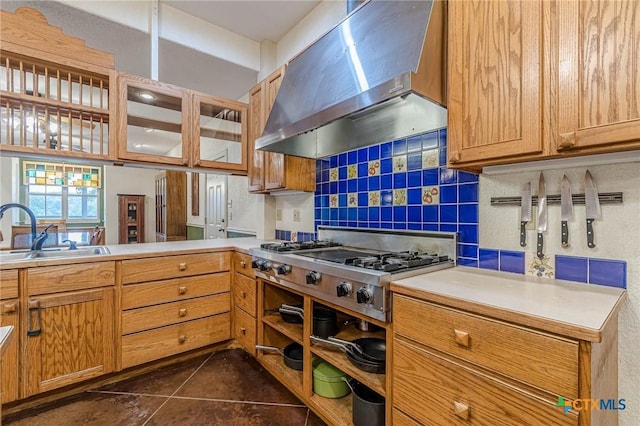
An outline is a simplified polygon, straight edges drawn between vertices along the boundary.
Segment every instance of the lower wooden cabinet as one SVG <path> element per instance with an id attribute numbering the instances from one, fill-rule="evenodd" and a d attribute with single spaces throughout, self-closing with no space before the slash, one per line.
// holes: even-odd
<path id="1" fill-rule="evenodd" d="M 256 318 L 248 314 L 236 306 L 234 312 L 234 337 L 243 348 L 249 353 L 255 356 L 256 348 L 255 350 L 256 340 Z"/>
<path id="2" fill-rule="evenodd" d="M 256 338 L 257 306 L 257 285 L 255 277 L 251 268 L 251 256 L 243 253 L 235 253 L 233 258 L 234 266 L 233 302 L 234 306 L 234 317 L 233 336 L 242 347 L 249 353 L 256 357 L 256 350 L 255 346 L 257 342 Z"/>
<path id="3" fill-rule="evenodd" d="M 122 337 L 122 367 L 126 368 L 162 358 L 222 341 L 230 339 L 231 335 L 230 326 L 231 321 L 229 312 L 217 315 L 195 320 L 127 335 Z"/>
<path id="4" fill-rule="evenodd" d="M 47 391 L 102 375 L 113 371 L 115 356 L 114 321 L 114 288 L 102 288 L 90 290 L 43 295 L 29 296 L 26 308 L 26 327 L 22 359 L 24 397 Z"/>
<path id="5" fill-rule="evenodd" d="M 489 377 L 400 339 L 395 339 L 393 346 L 393 397 L 395 406 L 424 424 L 435 425 L 455 424 L 520 426 L 521 425 L 578 425 L 578 416 L 571 414 L 566 415 L 549 401 L 543 401 Z"/>
<path id="6" fill-rule="evenodd" d="M 6 403 L 19 399 L 19 384 L 18 379 L 19 363 L 19 318 L 20 312 L 18 299 L 10 299 L 8 300 L 2 300 L 0 306 L 0 326 L 13 326 L 13 337 L 7 348 L 3 352 L 2 357 L 1 398 L 0 403 Z"/>

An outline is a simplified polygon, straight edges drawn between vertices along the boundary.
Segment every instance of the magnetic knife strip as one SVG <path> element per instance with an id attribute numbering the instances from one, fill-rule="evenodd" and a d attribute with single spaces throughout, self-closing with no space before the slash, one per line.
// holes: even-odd
<path id="1" fill-rule="evenodd" d="M 619 204 L 623 203 L 623 192 L 611 192 L 609 193 L 598 193 L 598 196 L 600 204 Z M 521 204 L 521 196 L 510 196 L 508 197 L 491 197 L 491 206 L 515 205 L 520 206 Z M 572 194 L 572 205 L 585 205 L 585 194 Z M 549 205 L 560 204 L 561 195 L 547 195 L 547 204 Z M 537 205 L 538 196 L 532 196 L 532 205 Z"/>

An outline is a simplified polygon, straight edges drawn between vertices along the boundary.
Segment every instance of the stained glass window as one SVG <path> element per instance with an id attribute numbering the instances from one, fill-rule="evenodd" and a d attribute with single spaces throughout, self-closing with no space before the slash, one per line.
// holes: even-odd
<path id="1" fill-rule="evenodd" d="M 101 188 L 101 168 L 94 166 L 72 165 L 68 164 L 48 163 L 29 161 L 23 161 L 23 183 L 27 185 L 66 186 L 71 187 L 80 187 Z"/>

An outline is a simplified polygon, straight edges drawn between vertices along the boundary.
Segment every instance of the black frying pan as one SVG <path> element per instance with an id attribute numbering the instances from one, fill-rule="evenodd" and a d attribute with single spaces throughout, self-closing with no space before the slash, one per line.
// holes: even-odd
<path id="1" fill-rule="evenodd" d="M 270 346 L 256 345 L 256 349 L 268 350 L 272 351 L 276 351 L 283 355 L 285 365 L 288 367 L 298 371 L 303 371 L 303 350 L 302 345 L 295 342 L 288 345 L 283 349 L 278 348 Z"/>
<path id="2" fill-rule="evenodd" d="M 301 304 L 289 305 L 284 304 L 277 310 L 280 314 L 283 321 L 289 323 L 302 323 L 304 318 L 304 312 Z"/>
<path id="3" fill-rule="evenodd" d="M 338 347 L 342 350 L 353 365 L 364 371 L 372 373 L 381 374 L 385 372 L 386 360 L 386 344 L 384 339 L 376 338 L 367 338 L 357 339 L 352 342 L 348 342 L 333 338 L 325 339 L 312 335 L 310 337 L 312 341 L 327 344 Z M 371 356 L 364 352 L 364 348 L 360 346 L 362 352 L 358 353 L 349 343 L 355 343 L 360 341 L 360 345 L 366 346 Z M 376 361 L 375 357 L 379 358 Z"/>

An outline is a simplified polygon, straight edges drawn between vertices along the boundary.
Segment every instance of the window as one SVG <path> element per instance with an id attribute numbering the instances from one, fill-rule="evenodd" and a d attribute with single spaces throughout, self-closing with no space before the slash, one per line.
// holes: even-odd
<path id="1" fill-rule="evenodd" d="M 97 223 L 102 222 L 102 208 L 101 204 L 102 190 L 102 168 L 98 166 L 92 166 L 22 161 L 24 192 L 24 202 L 34 213 L 38 218 L 49 219 L 65 219 L 71 222 L 82 222 Z"/>

